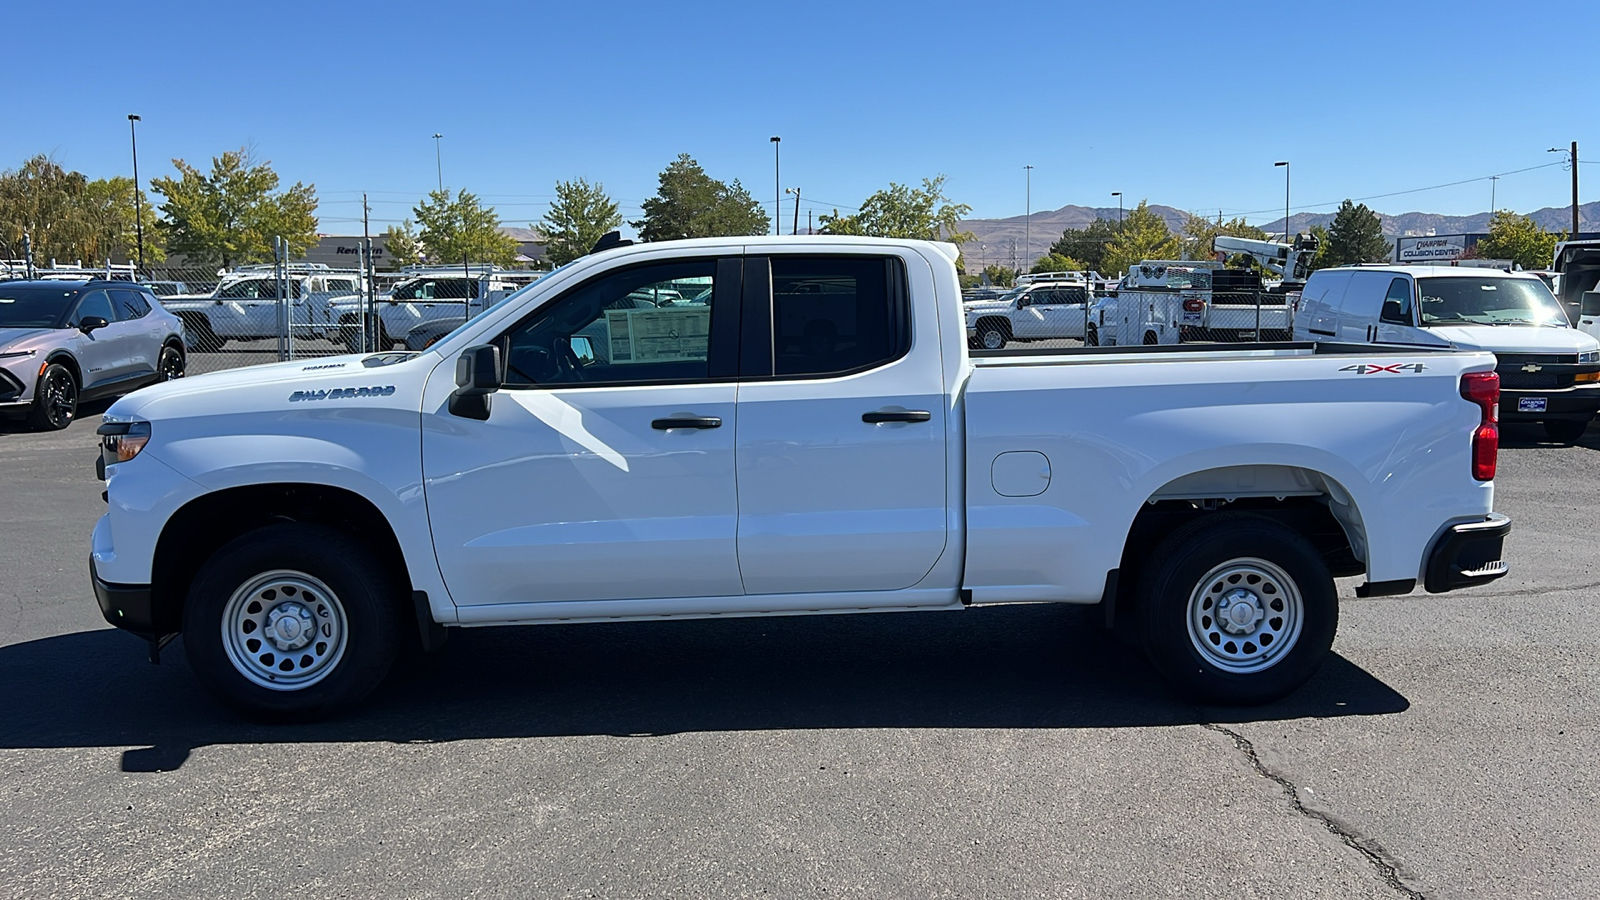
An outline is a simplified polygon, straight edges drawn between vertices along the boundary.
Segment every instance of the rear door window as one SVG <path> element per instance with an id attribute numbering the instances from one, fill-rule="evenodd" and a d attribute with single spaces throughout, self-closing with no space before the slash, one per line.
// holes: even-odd
<path id="1" fill-rule="evenodd" d="M 851 256 L 776 256 L 771 258 L 774 376 L 779 377 L 821 377 L 865 370 L 902 357 L 910 347 L 909 314 L 899 260 L 894 258 Z"/>
<path id="2" fill-rule="evenodd" d="M 111 293 L 118 320 L 125 321 L 131 321 L 142 317 L 150 312 L 150 306 L 139 291 L 113 289 Z"/>

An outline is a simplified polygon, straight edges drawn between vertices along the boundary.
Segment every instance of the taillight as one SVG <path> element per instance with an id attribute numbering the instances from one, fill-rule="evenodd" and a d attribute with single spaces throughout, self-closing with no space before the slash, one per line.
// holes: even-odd
<path id="1" fill-rule="evenodd" d="M 1498 406 L 1500 383 L 1499 375 L 1493 371 L 1463 374 L 1460 390 L 1462 397 L 1479 406 L 1481 413 L 1480 423 L 1472 435 L 1472 465 L 1474 479 L 1482 481 L 1493 480 L 1496 470 L 1498 446 Z"/>
<path id="2" fill-rule="evenodd" d="M 1184 310 L 1188 312 L 1198 312 L 1203 311 L 1204 307 L 1203 301 L 1191 298 L 1184 301 L 1182 305 Z"/>

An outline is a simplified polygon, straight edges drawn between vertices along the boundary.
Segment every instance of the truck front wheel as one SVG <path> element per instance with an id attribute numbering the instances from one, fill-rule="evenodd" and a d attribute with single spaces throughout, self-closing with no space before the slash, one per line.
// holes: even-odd
<path id="1" fill-rule="evenodd" d="M 1271 520 L 1245 514 L 1214 513 L 1179 528 L 1150 554 L 1151 568 L 1140 581 L 1140 606 L 1144 648 L 1152 663 L 1178 692 L 1197 702 L 1219 705 L 1257 705 L 1284 697 L 1310 678 L 1328 655 L 1337 626 L 1338 610 L 1334 581 L 1316 549 L 1299 534 Z"/>
<path id="2" fill-rule="evenodd" d="M 252 717 L 276 720 L 311 720 L 357 704 L 384 679 L 396 655 L 398 642 L 397 582 L 365 545 L 343 532 L 317 525 L 281 522 L 249 532 L 224 546 L 205 563 L 190 586 L 182 630 L 187 658 L 203 685 L 229 706 Z"/>

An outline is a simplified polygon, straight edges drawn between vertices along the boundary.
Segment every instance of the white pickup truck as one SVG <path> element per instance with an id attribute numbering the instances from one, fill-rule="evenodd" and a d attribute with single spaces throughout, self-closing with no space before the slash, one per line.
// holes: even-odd
<path id="1" fill-rule="evenodd" d="M 325 714 L 356 702 L 378 684 L 404 646 L 432 647 L 451 626 L 928 610 L 1020 602 L 1101 604 L 1107 624 L 1134 630 L 1155 666 L 1184 694 L 1211 703 L 1260 703 L 1295 690 L 1327 656 L 1339 618 L 1333 577 L 1363 575 L 1362 596 L 1450 590 L 1503 576 L 1500 548 L 1510 520 L 1492 512 L 1497 384 L 1492 354 L 1328 345 L 1157 347 L 968 354 L 952 245 L 878 239 L 809 237 L 686 240 L 610 249 L 578 260 L 505 300 L 422 353 L 390 353 L 268 365 L 177 380 L 123 397 L 105 415 L 100 462 L 109 508 L 92 533 L 91 580 L 105 619 L 160 646 L 180 633 L 193 670 L 224 701 L 252 715 L 287 719 Z M 709 278 L 704 302 L 640 306 L 629 297 Z"/>

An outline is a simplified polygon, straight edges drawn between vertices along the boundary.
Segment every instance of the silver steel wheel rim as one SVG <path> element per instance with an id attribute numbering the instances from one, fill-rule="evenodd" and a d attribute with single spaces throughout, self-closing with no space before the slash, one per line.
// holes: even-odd
<path id="1" fill-rule="evenodd" d="M 994 330 L 984 332 L 982 340 L 983 344 L 986 349 L 995 350 L 1002 349 L 1006 342 L 1003 334 Z"/>
<path id="2" fill-rule="evenodd" d="M 1302 631 L 1305 613 L 1304 601 L 1296 583 L 1281 567 L 1260 558 L 1238 558 L 1219 564 L 1198 581 L 1188 601 L 1187 626 L 1192 644 L 1205 661 L 1225 671 L 1241 674 L 1260 672 L 1278 663 L 1293 649 Z"/>
<path id="3" fill-rule="evenodd" d="M 223 612 L 221 627 L 224 648 L 233 667 L 251 683 L 270 690 L 287 691 L 303 690 L 322 681 L 336 668 L 346 648 L 348 629 L 346 614 L 336 595 L 323 582 L 305 573 L 289 570 L 277 570 L 260 574 L 242 584 L 230 597 Z"/>

